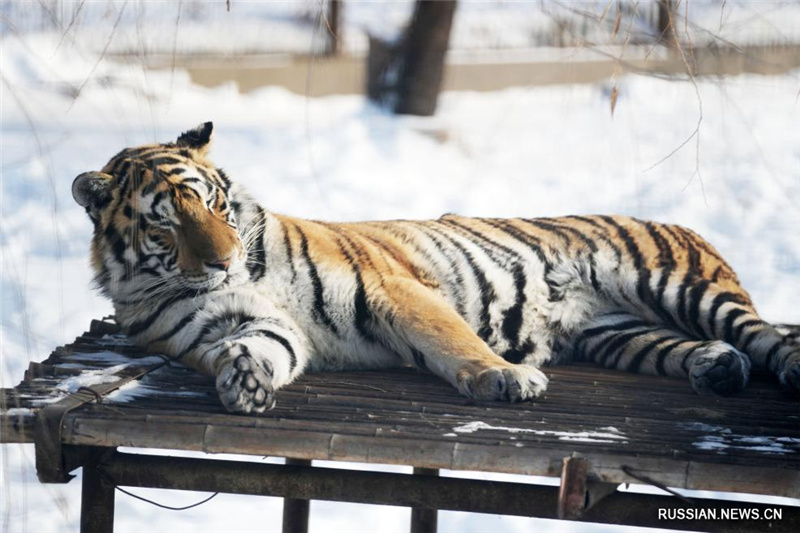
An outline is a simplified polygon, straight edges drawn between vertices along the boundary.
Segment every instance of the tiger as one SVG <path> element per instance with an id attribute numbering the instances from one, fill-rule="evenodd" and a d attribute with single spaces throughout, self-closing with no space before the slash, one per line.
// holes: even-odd
<path id="1" fill-rule="evenodd" d="M 470 218 L 449 214 L 435 220 L 403 220 L 345 223 L 300 219 L 267 211 L 246 189 L 208 159 L 214 124 L 206 122 L 181 134 L 176 141 L 123 149 L 100 170 L 82 173 L 73 180 L 72 195 L 94 224 L 90 255 L 96 287 L 113 302 L 116 320 L 130 340 L 150 352 L 164 354 L 214 379 L 222 406 L 231 413 L 260 414 L 275 406 L 275 392 L 306 372 L 412 367 L 435 374 L 469 398 L 481 401 L 527 402 L 543 395 L 549 383 L 542 367 L 579 361 L 640 374 L 687 378 L 697 394 L 731 395 L 746 387 L 752 367 L 771 371 L 792 394 L 800 391 L 800 341 L 761 319 L 730 265 L 701 236 L 684 227 L 617 215 L 568 216 L 553 218 Z"/>

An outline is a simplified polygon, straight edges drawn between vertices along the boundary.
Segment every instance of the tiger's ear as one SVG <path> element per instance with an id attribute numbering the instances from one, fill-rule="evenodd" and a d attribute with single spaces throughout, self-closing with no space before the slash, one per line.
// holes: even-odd
<path id="1" fill-rule="evenodd" d="M 213 131 L 213 122 L 206 122 L 193 129 L 185 132 L 180 135 L 177 140 L 177 145 L 197 150 L 204 154 L 209 150 Z"/>
<path id="2" fill-rule="evenodd" d="M 111 198 L 112 176 L 101 172 L 87 172 L 81 174 L 74 179 L 72 186 L 72 194 L 77 204 L 85 208 L 92 219 L 96 220 L 100 211 L 107 205 Z"/>

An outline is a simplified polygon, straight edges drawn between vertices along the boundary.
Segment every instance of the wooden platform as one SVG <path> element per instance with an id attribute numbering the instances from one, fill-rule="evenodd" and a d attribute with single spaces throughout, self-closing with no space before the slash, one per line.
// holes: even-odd
<path id="1" fill-rule="evenodd" d="M 56 351 L 43 363 L 32 363 L 21 384 L 0 394 L 1 442 L 35 442 L 37 415 L 43 407 L 71 404 L 60 425 L 60 445 L 112 447 L 123 446 L 278 456 L 293 458 L 408 465 L 416 467 L 560 476 L 564 458 L 576 456 L 587 459 L 593 472 L 604 482 L 639 482 L 644 478 L 677 488 L 741 492 L 800 498 L 800 402 L 781 391 L 773 378 L 756 376 L 744 393 L 732 398 L 698 397 L 683 380 L 631 375 L 585 366 L 546 369 L 551 382 L 548 392 L 535 402 L 514 405 L 467 400 L 439 378 L 411 370 L 310 374 L 277 393 L 277 407 L 260 417 L 226 414 L 217 397 L 213 381 L 163 357 L 146 354 L 127 343 L 112 323 L 96 321 L 90 332 Z"/>

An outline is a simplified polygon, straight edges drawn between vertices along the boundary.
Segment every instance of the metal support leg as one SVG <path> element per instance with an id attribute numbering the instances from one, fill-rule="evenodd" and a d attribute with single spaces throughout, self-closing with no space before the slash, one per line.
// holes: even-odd
<path id="1" fill-rule="evenodd" d="M 559 491 L 557 515 L 559 519 L 573 520 L 577 520 L 581 517 L 586 505 L 586 498 L 587 490 L 586 483 L 589 471 L 589 462 L 585 458 L 575 457 L 570 457 L 563 460 L 560 489 Z"/>
<path id="2" fill-rule="evenodd" d="M 589 462 L 586 458 L 574 457 L 564 458 L 562 466 L 561 484 L 559 492 L 557 515 L 559 519 L 574 520 L 580 520 L 585 512 L 594 507 L 597 503 L 616 492 L 619 484 L 604 482 L 591 471 Z"/>
<path id="3" fill-rule="evenodd" d="M 412 508 L 410 529 L 411 533 L 436 533 L 438 522 L 438 509 Z M 419 468 L 414 468 L 413 473 L 416 475 L 439 476 L 439 469 Z"/>
<path id="4" fill-rule="evenodd" d="M 310 505 L 310 500 L 284 498 L 282 533 L 308 533 L 308 528 Z M 292 459 L 287 458 L 285 464 L 291 466 L 298 466 L 307 467 L 311 466 L 312 461 L 308 460 Z"/>
<path id="5" fill-rule="evenodd" d="M 89 463 L 83 467 L 82 496 L 81 506 L 80 527 L 81 533 L 113 533 L 115 497 L 115 486 L 98 469 L 95 463 Z"/>

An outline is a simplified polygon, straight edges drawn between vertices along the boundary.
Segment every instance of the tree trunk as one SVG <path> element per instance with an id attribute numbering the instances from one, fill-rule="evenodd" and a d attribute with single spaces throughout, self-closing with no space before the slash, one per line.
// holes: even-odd
<path id="1" fill-rule="evenodd" d="M 671 48 L 675 43 L 675 32 L 673 16 L 673 9 L 672 0 L 658 0 L 657 4 L 658 8 L 658 15 L 657 24 L 658 38 L 660 43 Z"/>
<path id="2" fill-rule="evenodd" d="M 340 54 L 340 40 L 342 9 L 342 2 L 339 0 L 329 0 L 327 14 L 326 14 L 328 38 L 328 46 L 325 54 L 332 56 Z"/>
<path id="3" fill-rule="evenodd" d="M 368 96 L 379 103 L 385 105 L 395 113 L 429 116 L 434 114 L 444 74 L 444 60 L 448 45 L 456 4 L 455 0 L 427 1 L 417 0 L 412 18 L 400 43 L 394 46 L 370 37 L 370 56 L 368 60 Z"/>

